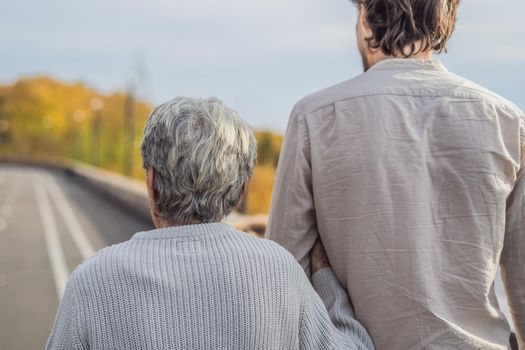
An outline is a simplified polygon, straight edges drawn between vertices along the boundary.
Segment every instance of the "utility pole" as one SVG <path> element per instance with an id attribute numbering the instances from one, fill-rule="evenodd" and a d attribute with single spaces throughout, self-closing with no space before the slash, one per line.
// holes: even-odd
<path id="1" fill-rule="evenodd" d="M 146 84 L 147 76 L 146 66 L 144 58 L 139 54 L 136 58 L 136 62 L 133 73 L 129 79 L 127 85 L 126 97 L 124 103 L 124 117 L 123 140 L 123 170 L 124 174 L 131 177 L 134 175 L 135 165 L 135 143 L 136 125 L 137 103 L 137 95 L 143 98 L 144 88 Z"/>
<path id="2" fill-rule="evenodd" d="M 123 164 L 123 170 L 125 175 L 132 177 L 134 173 L 134 153 L 135 131 L 135 116 L 136 112 L 135 91 L 135 87 L 134 83 L 129 83 L 124 103 L 124 141 Z"/>
<path id="3" fill-rule="evenodd" d="M 94 114 L 91 127 L 91 159 L 94 166 L 100 166 L 100 154 L 101 132 L 101 124 L 102 120 L 101 111 L 104 105 L 103 101 L 100 97 L 96 97 L 91 100 L 91 108 Z"/>
<path id="4" fill-rule="evenodd" d="M 2 151 L 2 147 L 8 143 L 9 139 L 9 122 L 7 119 L 7 115 L 4 119 L 4 116 L 3 109 L 4 99 L 0 98 L 0 155 Z"/>

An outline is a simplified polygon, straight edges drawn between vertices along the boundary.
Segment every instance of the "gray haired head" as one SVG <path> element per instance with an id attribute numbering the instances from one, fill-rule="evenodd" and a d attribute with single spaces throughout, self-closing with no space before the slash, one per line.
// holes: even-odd
<path id="1" fill-rule="evenodd" d="M 197 221 L 202 223 L 219 221 L 231 212 L 240 202 L 256 161 L 256 143 L 253 133 L 247 124 L 242 120 L 237 112 L 227 107 L 217 98 L 198 98 L 178 97 L 159 106 L 151 113 L 145 129 L 141 147 L 144 169 L 153 168 L 155 172 L 154 187 L 156 194 L 155 208 L 159 217 L 170 222 L 185 224 Z"/>

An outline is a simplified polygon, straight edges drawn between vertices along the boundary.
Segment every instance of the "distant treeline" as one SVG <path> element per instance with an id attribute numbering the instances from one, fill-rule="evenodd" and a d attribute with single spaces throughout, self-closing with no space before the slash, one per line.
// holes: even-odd
<path id="1" fill-rule="evenodd" d="M 146 102 L 136 99 L 128 93 L 120 92 L 104 95 L 81 83 L 64 83 L 48 77 L 33 77 L 19 80 L 10 85 L 0 85 L 0 156 L 60 157 L 73 159 L 127 175 L 139 179 L 144 179 L 144 172 L 142 168 L 139 148 L 144 126 L 152 106 Z M 258 144 L 258 163 L 250 185 L 245 207 L 249 214 L 267 213 L 269 206 L 274 177 L 282 140 L 282 136 L 273 132 L 255 131 Z"/>

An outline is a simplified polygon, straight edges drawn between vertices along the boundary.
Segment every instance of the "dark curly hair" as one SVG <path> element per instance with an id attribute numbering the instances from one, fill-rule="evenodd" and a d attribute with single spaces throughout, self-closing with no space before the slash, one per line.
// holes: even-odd
<path id="1" fill-rule="evenodd" d="M 401 55 L 408 57 L 423 51 L 432 50 L 440 53 L 446 50 L 446 45 L 453 32 L 455 27 L 457 10 L 460 0 L 350 0 L 357 5 L 362 4 L 366 10 L 366 19 L 373 33 L 372 37 L 366 38 L 370 49 L 380 49 L 385 55 Z M 422 42 L 420 47 L 415 43 Z"/>

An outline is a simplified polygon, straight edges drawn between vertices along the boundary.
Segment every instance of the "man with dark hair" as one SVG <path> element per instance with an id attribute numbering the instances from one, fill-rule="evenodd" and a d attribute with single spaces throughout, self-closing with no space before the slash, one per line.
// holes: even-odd
<path id="1" fill-rule="evenodd" d="M 506 349 L 509 345 L 509 323 L 500 310 L 494 290 L 494 280 L 500 264 L 520 346 L 525 347 L 525 118 L 521 110 L 501 97 L 448 71 L 432 54 L 443 51 L 454 29 L 459 0 L 354 0 L 359 8 L 357 36 L 365 74 L 304 98 L 295 107 L 290 118 L 279 163 L 267 236 L 290 250 L 308 273 L 310 267 L 309 252 L 319 238 L 324 243 L 331 266 L 353 302 L 356 316 L 369 331 L 377 349 Z"/>

